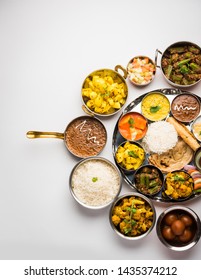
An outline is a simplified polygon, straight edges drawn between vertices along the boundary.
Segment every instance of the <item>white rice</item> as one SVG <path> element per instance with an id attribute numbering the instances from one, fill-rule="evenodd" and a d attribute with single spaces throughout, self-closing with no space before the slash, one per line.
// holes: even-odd
<path id="1" fill-rule="evenodd" d="M 120 188 L 120 179 L 118 171 L 111 165 L 103 160 L 92 159 L 84 162 L 77 167 L 73 173 L 71 182 L 74 194 L 81 202 L 89 206 L 100 206 L 105 205 L 109 203 L 114 199 L 118 192 Z"/>
<path id="2" fill-rule="evenodd" d="M 148 128 L 148 130 L 143 140 L 143 145 L 147 152 L 151 152 L 159 154 L 163 153 L 173 148 L 176 144 L 178 140 L 178 135 L 173 125 L 165 121 L 156 121 L 158 122 L 151 123 Z"/>

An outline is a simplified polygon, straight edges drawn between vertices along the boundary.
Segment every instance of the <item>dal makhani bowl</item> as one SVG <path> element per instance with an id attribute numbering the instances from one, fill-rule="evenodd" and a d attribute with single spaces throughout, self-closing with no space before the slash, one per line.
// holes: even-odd
<path id="1" fill-rule="evenodd" d="M 184 93 L 179 95 L 174 98 L 171 104 L 171 112 L 175 119 L 179 120 L 178 121 L 186 123 L 191 121 L 197 118 L 200 112 L 200 102 L 198 98 L 194 95 L 190 93 Z"/>
<path id="2" fill-rule="evenodd" d="M 138 240 L 143 238 L 151 232 L 154 227 L 156 219 L 156 213 L 155 208 L 151 200 L 145 196 L 141 194 L 131 192 L 133 193 L 128 193 L 121 196 L 116 199 L 113 203 L 110 209 L 109 217 L 111 226 L 114 231 L 121 237 L 125 239 L 132 240 Z"/>
<path id="3" fill-rule="evenodd" d="M 80 158 L 86 158 L 92 156 L 97 156 L 102 151 L 106 144 L 107 140 L 107 132 L 105 127 L 101 121 L 94 117 L 88 116 L 82 116 L 74 119 L 69 123 L 65 131 L 65 139 L 64 139 L 66 146 L 71 153 L 76 156 Z"/>
<path id="4" fill-rule="evenodd" d="M 119 194 L 121 190 L 122 182 L 122 178 L 120 173 L 117 167 L 113 163 L 106 159 L 101 157 L 91 157 L 82 160 L 76 164 L 71 173 L 70 178 L 70 190 L 72 195 L 77 202 L 81 205 L 86 208 L 93 209 L 100 209 L 106 207 L 114 201 Z"/>
<path id="5" fill-rule="evenodd" d="M 144 117 L 151 121 L 158 121 L 163 120 L 166 118 L 170 111 L 170 104 L 169 100 L 165 95 L 158 92 L 153 92 L 148 94 L 143 98 L 143 99 L 141 103 L 141 111 Z"/>

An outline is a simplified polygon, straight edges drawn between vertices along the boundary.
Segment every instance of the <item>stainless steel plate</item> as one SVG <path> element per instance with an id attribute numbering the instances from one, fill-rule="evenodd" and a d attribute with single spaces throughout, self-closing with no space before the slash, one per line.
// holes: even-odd
<path id="1" fill-rule="evenodd" d="M 172 101 L 176 94 L 177 95 L 183 93 L 191 93 L 191 92 L 173 88 L 166 88 L 162 89 L 157 89 L 146 93 L 140 96 L 131 102 L 124 110 L 120 116 L 115 126 L 113 134 L 112 146 L 113 150 L 113 156 L 115 160 L 115 153 L 117 149 L 117 148 L 121 143 L 125 141 L 125 140 L 120 134 L 118 130 L 118 122 L 122 115 L 128 112 L 134 111 L 137 112 L 141 112 L 141 102 L 144 97 L 148 94 L 154 92 L 158 92 L 163 94 L 167 96 L 170 102 Z M 174 201 L 167 197 L 163 195 L 163 191 L 162 189 L 159 193 L 154 196 L 150 197 L 152 199 L 159 202 L 168 203 L 179 203 L 176 201 Z M 123 178 L 125 181 L 131 188 L 137 192 L 137 190 L 133 184 L 132 182 L 134 177 L 134 173 L 130 174 L 127 174 L 118 166 Z M 196 198 L 201 197 L 201 193 L 193 193 L 191 197 L 187 198 L 186 200 L 182 200 L 182 202 L 184 201 L 191 200 Z M 148 163 L 147 159 L 148 157 L 148 153 L 145 161 L 144 164 Z M 191 123 L 190 123 L 186 126 L 190 129 Z M 197 96 L 200 101 L 201 103 L 201 97 Z M 137 141 L 140 142 L 142 141 Z"/>

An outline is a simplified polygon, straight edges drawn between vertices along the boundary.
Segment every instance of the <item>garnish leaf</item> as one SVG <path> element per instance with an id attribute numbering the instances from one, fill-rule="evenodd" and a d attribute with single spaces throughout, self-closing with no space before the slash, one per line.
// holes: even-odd
<path id="1" fill-rule="evenodd" d="M 151 113 L 155 113 L 159 111 L 161 108 L 161 107 L 157 105 L 158 106 L 152 106 L 150 107 L 150 111 Z"/>
<path id="2" fill-rule="evenodd" d="M 97 177 L 93 177 L 92 180 L 92 182 L 95 182 L 99 179 Z"/>
<path id="3" fill-rule="evenodd" d="M 134 125 L 134 119 L 133 118 L 129 118 L 128 122 L 131 128 L 132 127 L 133 129 Z"/>
<path id="4" fill-rule="evenodd" d="M 136 158 L 138 158 L 138 155 L 133 151 L 128 151 L 128 155 L 131 157 Z"/>
<path id="5" fill-rule="evenodd" d="M 174 181 L 180 181 L 184 182 L 186 180 L 184 178 L 178 175 L 175 175 L 174 177 Z"/>

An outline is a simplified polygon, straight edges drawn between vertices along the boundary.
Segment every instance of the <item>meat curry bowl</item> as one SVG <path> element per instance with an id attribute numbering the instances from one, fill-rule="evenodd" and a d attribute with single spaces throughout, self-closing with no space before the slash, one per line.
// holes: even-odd
<path id="1" fill-rule="evenodd" d="M 68 124 L 64 133 L 52 132 L 47 132 L 31 131 L 27 132 L 27 137 L 32 139 L 35 138 L 58 138 L 63 140 L 68 151 L 75 156 L 79 158 L 86 158 L 92 156 L 96 156 L 102 151 L 106 144 L 107 138 L 107 132 L 104 125 L 101 121 L 94 117 L 88 116 L 81 116 L 74 119 Z"/>
<path id="2" fill-rule="evenodd" d="M 120 111 L 126 102 L 128 94 L 128 88 L 125 80 L 127 76 L 127 72 L 124 68 L 119 65 L 115 66 L 115 71 L 110 69 L 103 69 L 97 70 L 88 75 L 84 81 L 82 87 L 82 98 L 84 105 L 83 109 L 87 111 L 91 114 L 102 116 L 110 116 L 115 114 Z M 124 76 L 121 76 L 118 72 L 119 69 L 123 70 Z"/>
<path id="3" fill-rule="evenodd" d="M 71 173 L 69 181 L 70 189 L 72 195 L 77 202 L 82 206 L 89 209 L 95 210 L 104 208 L 111 204 L 118 196 L 121 190 L 122 182 L 122 178 L 120 173 L 117 167 L 113 163 L 106 159 L 101 157 L 91 157 L 86 159 L 82 159 L 80 162 L 76 164 Z"/>
<path id="4" fill-rule="evenodd" d="M 165 50 L 163 54 L 158 50 L 156 51 L 162 54 L 161 62 L 161 66 L 163 75 L 167 82 L 173 86 L 177 87 L 184 88 L 192 86 L 200 82 L 201 78 L 201 48 L 197 45 L 191 42 L 185 41 L 180 41 L 182 42 L 177 42 L 171 45 Z M 157 54 L 156 59 L 157 61 Z"/>
<path id="5" fill-rule="evenodd" d="M 145 196 L 139 193 L 130 192 L 119 197 L 114 201 L 110 209 L 109 218 L 112 229 L 117 233 L 117 235 L 125 239 L 132 240 L 138 240 L 143 238 L 147 236 L 151 232 L 154 227 L 156 220 L 156 213 L 155 208 L 151 200 Z"/>
<path id="6" fill-rule="evenodd" d="M 162 244 L 168 248 L 175 251 L 184 251 L 189 249 L 196 245 L 200 238 L 201 234 L 201 223 L 199 218 L 197 214 L 191 209 L 187 207 L 179 205 L 169 207 L 161 213 L 157 221 L 156 228 L 157 235 Z"/>

